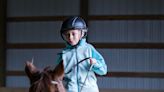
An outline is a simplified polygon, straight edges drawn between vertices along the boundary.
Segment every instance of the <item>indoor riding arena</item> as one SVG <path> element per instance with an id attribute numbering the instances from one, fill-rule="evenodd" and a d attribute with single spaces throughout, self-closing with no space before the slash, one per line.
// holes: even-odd
<path id="1" fill-rule="evenodd" d="M 104 57 L 107 67 L 107 71 L 108 71 L 106 75 L 96 75 L 97 79 L 97 82 L 100 92 L 164 92 L 164 0 L 0 0 L 0 92 L 29 92 L 30 82 L 25 72 L 25 65 L 26 61 L 31 61 L 41 70 L 48 66 L 55 67 L 57 56 L 65 46 L 65 43 L 61 37 L 60 30 L 62 23 L 67 17 L 74 16 L 79 16 L 83 18 L 86 22 L 88 27 L 88 34 L 86 38 L 87 42 L 91 43 L 96 49 Z"/>

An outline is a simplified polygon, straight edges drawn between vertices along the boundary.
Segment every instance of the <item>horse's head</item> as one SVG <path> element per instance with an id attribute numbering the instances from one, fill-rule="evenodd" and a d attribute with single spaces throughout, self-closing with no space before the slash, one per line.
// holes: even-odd
<path id="1" fill-rule="evenodd" d="M 30 80 L 31 85 L 29 91 L 30 92 L 65 92 L 64 86 L 63 86 L 62 82 L 64 75 L 64 69 L 63 62 L 61 62 L 57 65 L 55 69 L 50 69 L 50 67 L 47 67 L 45 68 L 41 71 L 38 70 L 34 64 L 30 62 L 26 62 L 25 71 L 27 75 Z"/>

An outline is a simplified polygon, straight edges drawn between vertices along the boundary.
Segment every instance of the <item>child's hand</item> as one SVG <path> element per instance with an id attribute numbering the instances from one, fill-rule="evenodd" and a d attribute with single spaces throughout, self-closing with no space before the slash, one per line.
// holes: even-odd
<path id="1" fill-rule="evenodd" d="M 96 64 L 97 62 L 98 61 L 94 58 L 90 58 L 90 64 Z"/>

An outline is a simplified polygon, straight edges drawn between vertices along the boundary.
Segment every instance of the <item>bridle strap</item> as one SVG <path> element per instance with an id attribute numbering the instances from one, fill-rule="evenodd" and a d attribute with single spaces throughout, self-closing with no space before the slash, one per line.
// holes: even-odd
<path id="1" fill-rule="evenodd" d="M 60 84 L 56 81 L 53 81 L 52 79 L 51 83 L 55 85 L 58 84 Z"/>

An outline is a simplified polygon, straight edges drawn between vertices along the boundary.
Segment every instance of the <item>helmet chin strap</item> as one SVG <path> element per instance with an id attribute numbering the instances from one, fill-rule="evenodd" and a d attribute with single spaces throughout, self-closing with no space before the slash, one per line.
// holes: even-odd
<path id="1" fill-rule="evenodd" d="M 85 34 L 85 33 L 82 29 L 81 31 L 81 38 L 83 38 Z"/>

